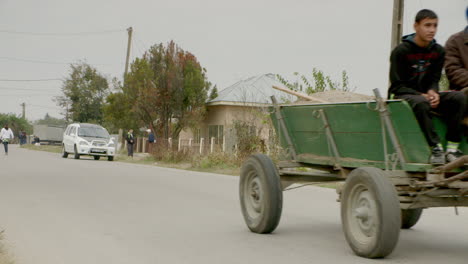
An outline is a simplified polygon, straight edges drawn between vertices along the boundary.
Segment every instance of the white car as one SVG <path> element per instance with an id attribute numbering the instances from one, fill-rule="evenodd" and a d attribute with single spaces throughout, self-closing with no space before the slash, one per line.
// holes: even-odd
<path id="1" fill-rule="evenodd" d="M 69 125 L 64 132 L 62 146 L 62 157 L 67 158 L 69 154 L 73 154 L 75 159 L 79 159 L 81 155 L 86 155 L 93 156 L 95 160 L 99 160 L 101 156 L 107 157 L 109 161 L 113 161 L 115 155 L 116 145 L 113 138 L 112 139 L 106 129 L 98 125 L 83 123 L 74 123 Z"/>

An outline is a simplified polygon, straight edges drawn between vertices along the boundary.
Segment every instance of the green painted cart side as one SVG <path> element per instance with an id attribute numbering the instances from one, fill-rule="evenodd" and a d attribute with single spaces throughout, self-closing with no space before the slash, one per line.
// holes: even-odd
<path id="1" fill-rule="evenodd" d="M 296 161 L 307 164 L 327 165 L 354 168 L 365 166 L 370 166 L 384 169 L 393 166 L 397 163 L 397 152 L 391 140 L 388 129 L 384 124 L 375 102 L 357 102 L 355 103 L 313 104 L 293 105 L 283 105 L 279 107 L 288 134 L 291 139 L 293 147 L 296 153 Z M 396 138 L 400 145 L 405 160 L 405 164 L 398 164 L 398 168 L 410 172 L 424 172 L 432 167 L 429 163 L 430 149 L 420 128 L 411 108 L 407 102 L 398 100 L 386 101 L 390 119 Z M 283 147 L 288 148 L 287 140 L 279 125 L 275 111 L 272 109 L 271 117 Z M 439 134 L 443 136 L 445 132 L 445 127 L 439 119 L 435 124 Z M 327 127 L 331 133 L 331 137 L 327 136 Z M 461 148 L 465 151 L 467 145 L 463 144 Z M 335 144 L 337 155 L 333 150 Z"/>

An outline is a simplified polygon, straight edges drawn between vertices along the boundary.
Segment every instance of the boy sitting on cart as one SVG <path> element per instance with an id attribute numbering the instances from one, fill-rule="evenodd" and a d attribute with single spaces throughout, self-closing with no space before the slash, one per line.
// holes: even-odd
<path id="1" fill-rule="evenodd" d="M 462 120 L 464 116 L 466 102 L 465 95 L 459 91 L 439 92 L 439 82 L 444 62 L 445 51 L 441 45 L 437 44 L 434 38 L 437 30 L 438 18 L 434 12 L 424 8 L 417 13 L 414 25 L 415 33 L 403 37 L 402 42 L 392 51 L 390 61 L 390 77 L 391 85 L 388 93 L 390 98 L 406 100 L 413 110 L 432 152 L 430 159 L 431 164 L 443 164 L 454 160 L 464 155 L 458 148 L 463 133 L 462 128 Z M 444 152 L 440 139 L 435 130 L 432 119 L 432 111 L 440 114 L 447 125 L 447 153 Z"/>

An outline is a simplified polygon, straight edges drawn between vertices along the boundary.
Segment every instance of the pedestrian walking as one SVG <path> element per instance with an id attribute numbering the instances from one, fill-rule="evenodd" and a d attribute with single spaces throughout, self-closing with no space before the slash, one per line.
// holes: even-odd
<path id="1" fill-rule="evenodd" d="M 21 131 L 18 136 L 19 140 L 20 146 L 26 144 L 26 133 L 27 132 Z"/>
<path id="2" fill-rule="evenodd" d="M 8 155 L 8 144 L 9 144 L 12 139 L 13 141 L 14 135 L 12 129 L 9 128 L 7 123 L 1 130 L 0 133 L 0 138 L 4 146 L 5 154 L 6 155 Z"/>
<path id="3" fill-rule="evenodd" d="M 130 129 L 128 132 L 126 137 L 127 145 L 128 156 L 132 157 L 133 159 L 133 152 L 134 140 L 133 129 Z"/>
<path id="4" fill-rule="evenodd" d="M 148 136 L 148 153 L 152 153 L 153 149 L 153 146 L 156 141 L 155 138 L 155 136 L 151 129 L 148 129 L 147 132 L 149 133 Z"/>

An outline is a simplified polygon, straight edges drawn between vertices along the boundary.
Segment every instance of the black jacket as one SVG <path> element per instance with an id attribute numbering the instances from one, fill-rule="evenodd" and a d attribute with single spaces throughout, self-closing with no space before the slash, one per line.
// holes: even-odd
<path id="1" fill-rule="evenodd" d="M 127 133 L 126 139 L 128 144 L 134 144 L 134 138 L 133 134 Z"/>
<path id="2" fill-rule="evenodd" d="M 428 47 L 423 48 L 417 45 L 414 41 L 415 34 L 411 34 L 403 37 L 402 42 L 392 51 L 390 61 L 390 79 L 391 85 L 388 94 L 390 98 L 391 95 L 414 94 L 418 94 L 427 93 L 428 90 L 433 90 L 438 92 L 439 88 L 439 82 L 444 61 L 445 52 L 442 46 L 438 44 L 433 40 Z"/>

